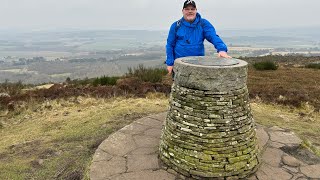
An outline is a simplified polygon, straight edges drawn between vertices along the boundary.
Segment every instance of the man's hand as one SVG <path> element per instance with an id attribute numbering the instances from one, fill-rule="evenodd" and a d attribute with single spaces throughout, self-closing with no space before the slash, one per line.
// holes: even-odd
<path id="1" fill-rule="evenodd" d="M 221 51 L 218 53 L 218 57 L 225 58 L 233 58 L 226 53 L 227 52 L 222 51 Z"/>
<path id="2" fill-rule="evenodd" d="M 167 66 L 168 74 L 171 75 L 173 70 L 173 66 Z"/>

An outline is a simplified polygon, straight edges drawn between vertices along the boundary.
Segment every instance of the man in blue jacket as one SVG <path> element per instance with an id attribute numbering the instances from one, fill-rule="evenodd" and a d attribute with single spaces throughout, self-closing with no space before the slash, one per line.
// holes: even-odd
<path id="1" fill-rule="evenodd" d="M 166 51 L 167 57 L 166 61 L 168 73 L 171 74 L 173 70 L 174 60 L 181 57 L 192 56 L 205 56 L 204 43 L 204 39 L 205 39 L 212 43 L 217 50 L 218 54 L 218 57 L 231 58 L 227 53 L 227 47 L 221 39 L 216 33 L 215 29 L 210 22 L 205 19 L 201 18 L 200 14 L 197 12 L 196 3 L 192 0 L 186 0 L 183 5 L 182 14 L 183 12 L 183 17 L 179 20 L 173 23 L 170 28 L 169 34 L 167 40 Z"/>

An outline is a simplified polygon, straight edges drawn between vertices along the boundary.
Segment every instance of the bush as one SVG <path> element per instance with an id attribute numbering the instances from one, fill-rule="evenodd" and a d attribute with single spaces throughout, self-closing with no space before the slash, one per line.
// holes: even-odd
<path id="1" fill-rule="evenodd" d="M 87 77 L 84 79 L 80 79 L 68 80 L 67 78 L 66 82 L 74 87 L 76 87 L 90 85 L 96 86 L 101 85 L 116 85 L 116 81 L 121 77 L 115 77 L 101 76 L 103 77 L 91 78 L 87 78 Z"/>
<path id="2" fill-rule="evenodd" d="M 131 69 L 133 68 L 128 68 L 128 72 L 126 73 L 126 77 L 135 77 L 145 82 L 149 82 L 154 83 L 161 82 L 163 77 L 163 76 L 167 74 L 167 70 L 164 68 L 146 68 L 141 63 L 138 67 Z"/>
<path id="3" fill-rule="evenodd" d="M 87 77 L 83 79 L 75 79 L 68 81 L 66 80 L 65 82 L 72 85 L 76 87 L 80 86 L 84 86 L 90 84 L 92 84 L 94 80 L 95 79 L 90 79 Z"/>
<path id="4" fill-rule="evenodd" d="M 31 85 L 27 85 L 22 83 L 21 81 L 15 82 L 9 82 L 7 79 L 4 83 L 0 83 L 0 93 L 6 93 L 10 95 L 10 96 L 15 95 L 21 94 L 22 90 L 23 89 L 29 87 L 31 87 Z"/>
<path id="5" fill-rule="evenodd" d="M 114 77 L 102 76 L 104 77 L 96 78 L 92 83 L 93 86 L 104 85 L 116 85 L 116 83 L 119 78 L 120 77 Z"/>
<path id="6" fill-rule="evenodd" d="M 264 61 L 260 62 L 257 62 L 253 64 L 253 67 L 257 70 L 277 70 L 278 68 L 278 67 L 274 62 L 270 61 Z"/>
<path id="7" fill-rule="evenodd" d="M 312 64 L 308 64 L 304 67 L 309 68 L 316 69 L 320 69 L 320 63 L 310 63 Z"/>

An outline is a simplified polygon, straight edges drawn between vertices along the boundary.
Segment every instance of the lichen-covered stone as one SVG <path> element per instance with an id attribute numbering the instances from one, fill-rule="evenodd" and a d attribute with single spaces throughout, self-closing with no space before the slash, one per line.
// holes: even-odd
<path id="1" fill-rule="evenodd" d="M 247 71 L 247 65 L 245 62 L 238 60 L 239 64 L 225 67 L 197 66 L 183 62 L 178 59 L 175 64 L 176 75 L 172 90 L 170 97 L 170 105 L 165 124 L 162 132 L 160 146 L 160 159 L 172 169 L 185 175 L 198 179 L 205 177 L 212 178 L 237 178 L 245 177 L 253 172 L 256 168 L 259 162 L 254 120 L 252 116 L 249 101 L 248 90 L 246 85 Z M 220 59 L 213 59 L 213 61 L 220 61 Z M 209 57 L 200 57 L 200 61 L 203 58 Z"/>

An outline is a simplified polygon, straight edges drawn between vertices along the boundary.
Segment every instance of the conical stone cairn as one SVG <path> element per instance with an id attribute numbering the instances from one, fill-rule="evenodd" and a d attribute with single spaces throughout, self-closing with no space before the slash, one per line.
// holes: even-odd
<path id="1" fill-rule="evenodd" d="M 233 179 L 244 178 L 255 172 L 259 164 L 258 155 L 258 150 L 254 120 L 251 112 L 246 81 L 247 81 L 247 63 L 243 60 L 208 57 L 188 57 L 175 60 L 175 75 L 170 98 L 170 107 L 162 131 L 160 146 L 160 158 L 164 164 L 178 172 L 188 177 L 192 177 L 198 179 L 206 178 Z"/>

